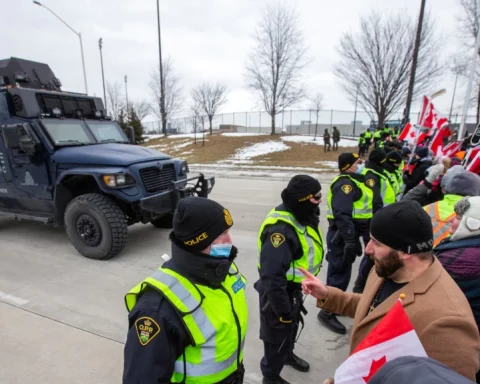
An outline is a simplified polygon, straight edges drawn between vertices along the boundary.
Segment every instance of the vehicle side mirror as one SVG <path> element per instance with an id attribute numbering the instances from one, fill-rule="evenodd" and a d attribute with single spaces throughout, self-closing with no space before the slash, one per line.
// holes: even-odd
<path id="1" fill-rule="evenodd" d="M 135 136 L 135 132 L 133 127 L 129 126 L 127 128 L 127 136 L 131 144 L 135 144 L 136 143 Z"/>
<path id="2" fill-rule="evenodd" d="M 3 127 L 3 133 L 5 144 L 8 149 L 15 149 L 20 150 L 27 155 L 34 155 L 37 151 L 37 143 L 33 137 L 29 133 L 29 128 L 28 123 L 24 125 L 17 125 L 7 126 Z"/>
<path id="3" fill-rule="evenodd" d="M 23 135 L 19 138 L 19 147 L 21 151 L 28 155 L 32 155 L 36 153 L 37 146 L 34 140 L 27 134 Z"/>

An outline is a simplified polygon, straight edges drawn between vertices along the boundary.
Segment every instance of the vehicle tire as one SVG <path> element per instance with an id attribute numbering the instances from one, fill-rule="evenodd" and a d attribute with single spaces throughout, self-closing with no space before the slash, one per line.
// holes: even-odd
<path id="1" fill-rule="evenodd" d="M 71 242 L 78 252 L 88 258 L 100 260 L 108 259 L 118 254 L 126 246 L 128 235 L 128 229 L 126 216 L 115 202 L 109 197 L 99 194 L 92 193 L 79 196 L 71 201 L 68 205 L 65 211 L 64 220 L 67 234 Z"/>
<path id="2" fill-rule="evenodd" d="M 168 214 L 158 219 L 152 221 L 151 224 L 158 228 L 170 229 L 173 228 L 173 214 Z"/>

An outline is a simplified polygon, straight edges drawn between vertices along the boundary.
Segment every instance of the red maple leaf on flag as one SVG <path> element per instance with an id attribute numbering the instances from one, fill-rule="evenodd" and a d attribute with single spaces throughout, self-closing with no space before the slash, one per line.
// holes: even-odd
<path id="1" fill-rule="evenodd" d="M 368 383 L 370 380 L 383 365 L 387 362 L 386 357 L 387 356 L 384 356 L 377 360 L 373 359 L 371 364 L 370 371 L 368 375 L 369 376 L 363 377 L 365 383 Z"/>

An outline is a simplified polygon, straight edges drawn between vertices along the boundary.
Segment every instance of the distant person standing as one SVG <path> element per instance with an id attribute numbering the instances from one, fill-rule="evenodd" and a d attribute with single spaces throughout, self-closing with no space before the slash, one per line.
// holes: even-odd
<path id="1" fill-rule="evenodd" d="M 358 141 L 359 153 L 358 151 L 359 156 L 364 156 L 366 153 L 366 143 L 365 134 L 363 133 L 361 133 L 358 139 Z"/>
<path id="2" fill-rule="evenodd" d="M 340 133 L 337 127 L 335 125 L 333 128 L 333 149 L 334 151 L 338 151 L 338 144 L 340 140 Z"/>
<path id="3" fill-rule="evenodd" d="M 329 134 L 327 127 L 324 132 L 323 138 L 324 142 L 324 152 L 330 151 L 331 146 L 330 141 L 330 132 Z"/>
<path id="4" fill-rule="evenodd" d="M 364 134 L 366 145 L 366 151 L 367 153 L 369 149 L 371 144 L 372 136 L 372 131 L 371 133 L 370 128 L 368 128 L 366 132 Z"/>

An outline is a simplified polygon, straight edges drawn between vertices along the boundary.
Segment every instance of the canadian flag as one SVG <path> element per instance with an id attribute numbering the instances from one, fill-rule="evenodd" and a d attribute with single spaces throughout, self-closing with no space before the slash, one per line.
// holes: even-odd
<path id="1" fill-rule="evenodd" d="M 409 145 L 410 144 L 414 144 L 415 143 L 415 139 L 417 135 L 416 129 L 411 123 L 407 123 L 400 134 L 398 139 L 401 141 L 407 141 Z M 422 142 L 426 136 L 426 133 L 422 133 L 418 132 L 418 137 L 417 144 L 423 143 Z"/>
<path id="2" fill-rule="evenodd" d="M 471 148 L 469 149 L 469 153 L 465 156 L 468 160 L 468 162 L 465 169 L 473 173 L 480 174 L 480 146 L 476 146 L 478 147 Z"/>
<path id="3" fill-rule="evenodd" d="M 404 356 L 409 356 L 428 357 L 399 299 L 384 317 L 358 346 L 341 366 L 336 370 L 334 380 L 335 384 L 366 384 L 385 363 L 396 358 Z"/>

